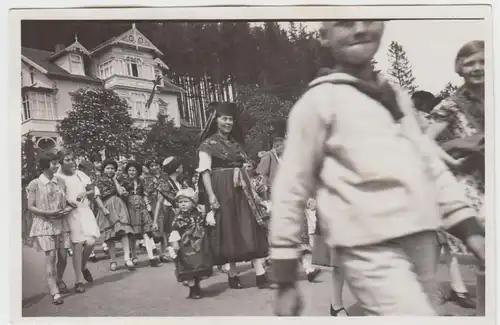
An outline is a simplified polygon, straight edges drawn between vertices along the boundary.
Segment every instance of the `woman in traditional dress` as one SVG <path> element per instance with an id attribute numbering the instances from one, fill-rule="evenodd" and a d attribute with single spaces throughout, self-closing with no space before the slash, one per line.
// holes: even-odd
<path id="1" fill-rule="evenodd" d="M 228 280 L 230 288 L 238 289 L 242 288 L 236 269 L 236 262 L 251 261 L 256 271 L 256 281 L 259 288 L 264 288 L 268 286 L 268 282 L 264 265 L 264 259 L 268 254 L 269 246 L 267 238 L 267 230 L 262 210 L 258 208 L 256 201 L 256 194 L 252 187 L 246 170 L 251 163 L 243 149 L 244 141 L 243 134 L 238 122 L 237 106 L 233 103 L 212 103 L 213 110 L 206 127 L 202 134 L 199 149 L 199 166 L 197 172 L 201 175 L 202 185 L 200 191 L 207 207 L 206 211 L 216 210 L 216 224 L 211 237 L 214 265 L 223 265 L 229 262 Z"/>
<path id="2" fill-rule="evenodd" d="M 153 222 L 150 213 L 151 207 L 146 203 L 144 191 L 144 181 L 140 177 L 142 174 L 142 165 L 135 161 L 129 161 L 124 168 L 124 176 L 121 184 L 127 192 L 124 197 L 127 204 L 129 214 L 132 227 L 134 230 L 134 236 L 130 236 L 130 241 L 132 256 L 132 261 L 136 266 L 139 261 L 137 256 L 136 245 L 136 239 L 139 238 L 144 239 L 144 243 L 148 256 L 150 266 L 155 267 L 159 266 L 159 260 L 154 256 L 153 251 L 152 242 L 150 239 L 153 235 Z"/>
<path id="3" fill-rule="evenodd" d="M 455 72 L 464 79 L 464 84 L 452 95 L 438 104 L 431 112 L 431 122 L 426 132 L 431 138 L 436 139 L 445 150 L 456 157 L 444 159 L 452 162 L 451 164 L 454 168 L 454 172 L 459 182 L 463 187 L 472 205 L 481 214 L 484 201 L 484 172 L 485 168 L 484 155 L 484 41 L 473 41 L 464 45 L 459 51 L 455 60 Z M 463 307 L 473 308 L 474 304 L 470 299 L 466 288 L 462 281 L 454 281 L 463 284 L 452 289 L 449 299 L 454 300 Z M 441 232 L 440 238 L 450 255 L 466 251 L 465 246 L 457 239 L 445 232 Z M 484 220 L 484 215 L 478 216 Z"/>
<path id="4" fill-rule="evenodd" d="M 168 193 L 170 189 L 168 181 L 168 175 L 161 170 L 161 166 L 164 160 L 157 157 L 152 157 L 145 162 L 145 165 L 148 170 L 147 174 L 144 178 L 144 186 L 146 203 L 153 220 L 153 226 L 156 222 L 157 227 L 154 227 L 153 236 L 155 243 L 160 243 L 160 260 L 164 262 L 168 261 L 167 252 L 166 248 L 168 244 L 168 238 L 164 232 L 164 217 L 166 209 L 164 205 L 158 205 L 158 201 L 162 198 L 162 193 Z"/>
<path id="5" fill-rule="evenodd" d="M 110 267 L 110 271 L 116 271 L 118 267 L 116 260 L 116 254 L 115 241 L 121 241 L 124 254 L 125 266 L 131 271 L 135 269 L 135 265 L 130 258 L 130 246 L 129 237 L 134 234 L 126 204 L 119 196 L 125 194 L 125 189 L 121 187 L 115 177 L 118 166 L 115 160 L 107 159 L 102 163 L 102 175 L 97 178 L 95 186 L 97 187 L 96 199 L 99 209 L 97 220 L 99 227 L 104 239 L 108 246 L 111 260 Z"/>

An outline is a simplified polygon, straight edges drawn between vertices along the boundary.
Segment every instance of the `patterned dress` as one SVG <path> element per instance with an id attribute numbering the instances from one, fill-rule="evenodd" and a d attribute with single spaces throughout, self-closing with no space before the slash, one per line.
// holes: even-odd
<path id="1" fill-rule="evenodd" d="M 160 172 L 160 174 L 158 177 L 153 175 L 146 175 L 144 178 L 144 189 L 145 195 L 151 206 L 152 210 L 150 213 L 153 219 L 158 200 L 158 196 L 160 192 L 165 198 L 165 194 L 170 193 L 171 189 L 169 183 L 169 177 L 165 172 Z M 173 215 L 170 214 L 167 205 L 163 204 L 160 211 L 157 222 L 159 230 L 153 233 L 155 240 L 161 240 L 165 234 L 167 236 L 170 231 L 171 225 L 173 221 Z"/>
<path id="2" fill-rule="evenodd" d="M 69 226 L 66 218 L 58 219 L 51 219 L 38 215 L 34 213 L 30 213 L 33 219 L 29 236 L 32 240 L 36 248 L 41 251 L 49 251 L 62 248 L 70 248 L 71 243 Z M 56 176 L 50 181 L 43 173 L 40 177 L 30 182 L 26 188 L 27 202 L 32 204 L 37 208 L 44 211 L 54 211 L 62 209 L 66 207 L 65 185 L 63 180 Z"/>
<path id="3" fill-rule="evenodd" d="M 121 184 L 129 194 L 124 198 L 126 202 L 129 213 L 131 224 L 134 230 L 134 234 L 139 238 L 142 238 L 143 234 L 151 235 L 153 230 L 153 220 L 150 213 L 148 212 L 144 196 L 144 182 L 141 178 L 135 180 L 128 177 L 124 177 Z"/>
<path id="4" fill-rule="evenodd" d="M 267 256 L 269 247 L 267 236 L 266 217 L 259 205 L 259 198 L 252 185 L 247 172 L 243 166 L 249 159 L 240 144 L 231 139 L 226 139 L 215 133 L 201 144 L 199 150 L 211 156 L 211 181 L 213 190 L 220 206 L 215 216 L 216 224 L 211 233 L 211 247 L 215 265 L 222 265 L 229 262 L 238 262 L 247 261 L 258 258 L 263 258 Z M 211 211 L 206 193 L 201 193 L 202 198 L 207 206 L 206 211 Z M 203 189 L 200 182 L 200 191 Z"/>
<path id="5" fill-rule="evenodd" d="M 434 108 L 430 115 L 430 123 L 439 122 L 445 122 L 449 125 L 437 139 L 438 143 L 442 144 L 448 140 L 463 139 L 484 132 L 484 101 L 472 95 L 465 86 L 461 86 L 450 98 L 444 100 Z M 484 160 L 477 164 L 475 169 L 471 170 L 469 169 L 467 173 L 458 171 L 454 173 L 463 188 L 471 204 L 478 212 L 482 211 L 484 200 Z M 465 246 L 457 239 L 446 232 L 440 235 L 442 241 L 446 235 L 446 240 L 452 250 L 466 252 Z M 481 220 L 485 216 L 479 216 Z"/>
<path id="6" fill-rule="evenodd" d="M 99 176 L 96 181 L 96 187 L 98 188 L 101 199 L 105 208 L 109 210 L 109 215 L 105 216 L 100 208 L 97 217 L 97 221 L 100 231 L 103 236 L 104 241 L 115 241 L 120 240 L 122 236 L 132 234 L 134 234 L 126 204 L 119 196 L 113 179 L 106 176 Z"/>
<path id="7" fill-rule="evenodd" d="M 207 277 L 211 276 L 213 271 L 212 259 L 210 247 L 210 241 L 206 229 L 205 215 L 196 209 L 192 211 L 178 214 L 172 226 L 172 232 L 177 231 L 180 237 L 179 244 L 180 248 L 176 262 L 176 269 L 175 274 L 179 282 Z"/>

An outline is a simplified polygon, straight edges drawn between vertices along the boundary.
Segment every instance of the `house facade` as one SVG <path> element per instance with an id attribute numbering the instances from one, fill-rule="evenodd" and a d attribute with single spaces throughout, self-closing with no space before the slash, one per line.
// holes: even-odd
<path id="1" fill-rule="evenodd" d="M 22 134 L 31 133 L 39 149 L 48 149 L 61 146 L 61 140 L 56 131 L 57 123 L 64 118 L 73 105 L 71 93 L 81 88 L 100 88 L 111 89 L 128 102 L 131 116 L 138 126 L 147 127 L 156 121 L 158 114 L 168 115 L 174 122 L 176 126 L 186 125 L 186 121 L 181 121 L 179 107 L 180 97 L 184 90 L 172 83 L 167 75 L 168 67 L 161 59 L 164 54 L 133 25 L 131 29 L 122 34 L 107 41 L 91 50 L 87 50 L 77 39 L 69 46 L 57 45 L 54 52 L 45 51 L 22 47 L 22 69 L 21 73 L 22 91 Z M 154 80 L 161 77 L 159 84 L 156 87 L 154 97 L 148 110 L 147 103 L 152 93 Z"/>

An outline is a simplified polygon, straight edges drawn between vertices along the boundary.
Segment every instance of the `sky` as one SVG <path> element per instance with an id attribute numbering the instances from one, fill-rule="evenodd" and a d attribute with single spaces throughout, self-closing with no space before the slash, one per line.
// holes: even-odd
<path id="1" fill-rule="evenodd" d="M 483 41 L 487 34 L 487 25 L 484 21 L 476 20 L 399 20 L 386 22 L 384 35 L 382 39 L 380 48 L 374 58 L 378 63 L 377 68 L 385 73 L 389 67 L 387 52 L 390 43 L 394 40 L 401 44 L 412 67 L 412 72 L 419 90 L 425 90 L 434 93 L 439 93 L 449 81 L 456 85 L 460 85 L 462 80 L 454 71 L 454 59 L 460 47 L 469 41 L 479 39 Z M 319 28 L 319 23 L 311 22 L 306 24 L 308 29 L 315 29 Z"/>

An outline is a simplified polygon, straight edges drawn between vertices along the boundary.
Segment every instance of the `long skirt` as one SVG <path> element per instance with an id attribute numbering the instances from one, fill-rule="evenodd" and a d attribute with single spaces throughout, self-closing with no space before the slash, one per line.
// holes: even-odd
<path id="1" fill-rule="evenodd" d="M 143 198 L 139 195 L 129 195 L 127 199 L 127 205 L 130 218 L 130 222 L 134 232 L 134 235 L 139 238 L 142 238 L 143 234 L 151 235 L 153 230 L 153 221 L 150 214 L 147 210 L 147 208 Z"/>
<path id="2" fill-rule="evenodd" d="M 123 200 L 117 196 L 112 196 L 103 202 L 104 207 L 109 210 L 110 214 L 106 217 L 100 209 L 98 213 L 97 220 L 102 237 L 105 242 L 110 241 L 118 241 L 125 235 L 131 235 L 135 233 L 132 227 L 127 207 Z"/>
<path id="3" fill-rule="evenodd" d="M 233 169 L 223 169 L 221 170 L 214 170 L 211 175 L 212 187 L 220 205 L 220 208 L 215 215 L 216 224 L 210 231 L 210 237 L 213 261 L 214 265 L 222 265 L 229 262 L 236 262 L 249 261 L 253 259 L 267 257 L 269 248 L 266 227 L 260 226 L 257 222 L 242 188 L 234 186 L 233 173 Z M 211 211 L 208 206 L 206 212 Z"/>

